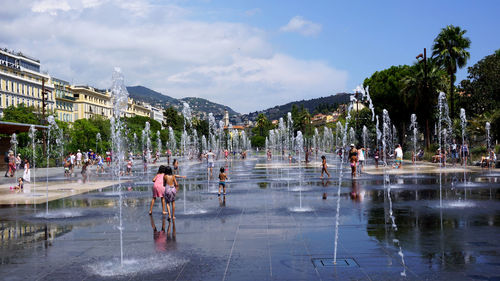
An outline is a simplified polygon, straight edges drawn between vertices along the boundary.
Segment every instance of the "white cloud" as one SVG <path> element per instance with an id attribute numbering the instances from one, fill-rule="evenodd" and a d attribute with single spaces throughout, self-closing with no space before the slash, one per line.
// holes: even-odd
<path id="1" fill-rule="evenodd" d="M 34 12 L 41 13 L 46 13 L 46 12 L 52 15 L 57 15 L 58 10 L 59 11 L 69 11 L 71 8 L 68 2 L 64 0 L 42 0 L 34 3 L 32 7 L 32 11 Z"/>
<path id="2" fill-rule="evenodd" d="M 322 28 L 321 24 L 318 24 L 311 21 L 309 21 L 300 16 L 294 16 L 288 23 L 288 24 L 280 28 L 281 31 L 286 32 L 296 32 L 302 35 L 307 36 L 314 36 L 320 33 Z"/>
<path id="3" fill-rule="evenodd" d="M 228 105 L 243 113 L 298 99 L 321 96 L 344 90 L 348 74 L 331 66 L 325 62 L 300 59 L 274 52 L 266 31 L 246 24 L 231 22 L 193 20 L 190 9 L 176 5 L 137 0 L 134 5 L 121 5 L 118 0 L 67 0 L 68 6 L 56 6 L 46 0 L 36 8 L 30 1 L 20 0 L 25 10 L 32 10 L 32 12 L 7 11 L 6 17 L 0 17 L 0 47 L 8 47 L 40 59 L 43 68 L 54 76 L 76 84 L 88 84 L 101 88 L 110 87 L 113 66 L 121 66 L 128 85 L 143 85 L 175 97 L 198 96 Z M 50 12 L 55 12 L 58 16 L 51 16 Z"/>
<path id="4" fill-rule="evenodd" d="M 181 88 L 185 91 L 194 94 L 225 104 L 236 104 L 235 109 L 244 112 L 249 112 L 299 99 L 311 98 L 334 93 L 345 88 L 348 74 L 344 71 L 337 70 L 330 67 L 324 62 L 316 61 L 299 60 L 283 54 L 276 54 L 269 58 L 256 58 L 237 56 L 233 56 L 233 63 L 226 65 L 204 66 L 196 67 L 185 72 L 175 74 L 168 78 L 167 84 L 171 89 Z"/>

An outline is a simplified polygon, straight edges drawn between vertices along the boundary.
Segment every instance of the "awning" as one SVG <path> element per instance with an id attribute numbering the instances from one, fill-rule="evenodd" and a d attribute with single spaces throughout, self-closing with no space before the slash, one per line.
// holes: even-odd
<path id="1" fill-rule="evenodd" d="M 12 135 L 10 134 L 15 133 L 17 134 L 23 132 L 29 132 L 30 128 L 33 124 L 16 123 L 10 122 L 0 121 L 0 134 L 7 134 Z M 38 125 L 34 125 L 37 130 L 46 130 L 47 126 Z"/>

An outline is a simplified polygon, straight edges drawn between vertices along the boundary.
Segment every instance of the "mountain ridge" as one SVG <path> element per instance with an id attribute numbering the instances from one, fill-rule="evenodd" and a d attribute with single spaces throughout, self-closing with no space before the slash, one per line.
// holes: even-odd
<path id="1" fill-rule="evenodd" d="M 352 94 L 343 92 L 341 93 L 337 93 L 329 96 L 310 99 L 306 100 L 294 101 L 284 104 L 275 106 L 264 110 L 257 111 L 242 115 L 242 119 L 247 120 L 256 120 L 257 116 L 261 113 L 265 114 L 269 120 L 276 120 L 290 112 L 294 104 L 300 108 L 302 105 L 306 109 L 311 113 L 320 105 L 346 104 L 350 101 L 350 97 Z"/>
<path id="2" fill-rule="evenodd" d="M 185 97 L 180 99 L 174 98 L 141 85 L 137 85 L 135 86 L 127 86 L 127 91 L 129 92 L 129 96 L 135 100 L 146 102 L 154 106 L 160 106 L 165 107 L 173 106 L 176 110 L 181 111 L 183 106 L 183 102 L 187 102 L 190 106 L 193 115 L 200 117 L 204 117 L 208 116 L 208 113 L 212 113 L 216 117 L 222 118 L 226 109 L 230 116 L 239 116 L 240 114 L 228 106 L 216 103 L 203 98 L 193 97 Z"/>

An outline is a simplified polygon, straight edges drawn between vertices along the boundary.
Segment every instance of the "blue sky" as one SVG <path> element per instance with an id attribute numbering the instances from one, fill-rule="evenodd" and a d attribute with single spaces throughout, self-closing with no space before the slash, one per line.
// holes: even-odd
<path id="1" fill-rule="evenodd" d="M 240 112 L 245 113 L 296 100 L 318 97 L 340 92 L 350 92 L 374 72 L 394 65 L 412 64 L 425 46 L 430 56 L 433 41 L 441 29 L 449 24 L 458 25 L 467 30 L 466 35 L 472 40 L 468 67 L 500 48 L 500 38 L 498 34 L 500 1 L 484 1 L 420 1 L 415 4 L 408 1 L 234 1 L 178 0 L 169 1 L 141 0 L 120 1 L 116 0 L 1 0 L 3 8 L 0 12 L 0 46 L 24 52 L 41 59 L 43 68 L 52 75 L 76 84 L 88 84 L 103 88 L 110 86 L 113 66 L 121 66 L 128 85 L 143 85 L 174 97 L 198 96 L 230 106 Z M 466 77 L 466 68 L 458 71 L 458 81 Z"/>

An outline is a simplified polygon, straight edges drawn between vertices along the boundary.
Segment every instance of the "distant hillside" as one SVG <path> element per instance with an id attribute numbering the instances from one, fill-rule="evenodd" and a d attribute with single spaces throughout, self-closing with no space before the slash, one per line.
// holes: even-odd
<path id="1" fill-rule="evenodd" d="M 202 98 L 192 97 L 186 97 L 179 100 L 182 101 L 187 102 L 190 106 L 192 110 L 192 111 L 197 112 L 213 113 L 214 116 L 221 116 L 223 117 L 225 109 L 226 110 L 227 110 L 230 116 L 238 115 L 240 114 L 234 111 L 234 110 L 227 106 L 215 103 Z"/>
<path id="2" fill-rule="evenodd" d="M 160 93 L 143 86 L 131 86 L 126 88 L 129 93 L 129 96 L 135 100 L 149 103 L 153 105 L 161 105 L 165 107 L 172 106 L 177 107 L 183 104 L 177 99 Z"/>
<path id="3" fill-rule="evenodd" d="M 321 105 L 345 104 L 350 101 L 350 95 L 353 94 L 345 93 L 339 93 L 334 95 L 307 100 L 296 101 L 292 102 L 282 105 L 277 106 L 264 110 L 250 113 L 241 117 L 244 119 L 255 120 L 259 113 L 263 113 L 271 120 L 275 120 L 283 117 L 286 113 L 291 111 L 292 105 L 296 104 L 299 108 L 303 106 L 312 114 L 317 107 Z"/>
<path id="4" fill-rule="evenodd" d="M 182 106 L 183 102 L 187 102 L 190 106 L 193 114 L 204 119 L 211 111 L 218 120 L 222 118 L 225 110 L 228 110 L 230 117 L 241 115 L 230 108 L 230 107 L 215 103 L 202 98 L 190 97 L 179 99 L 174 98 L 155 91 L 143 86 L 132 86 L 127 88 L 130 97 L 136 100 L 149 103 L 153 105 L 158 105 L 164 107 L 172 106 L 178 110 L 182 110 Z"/>

